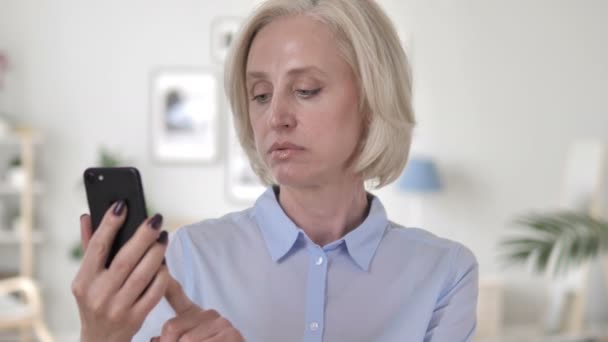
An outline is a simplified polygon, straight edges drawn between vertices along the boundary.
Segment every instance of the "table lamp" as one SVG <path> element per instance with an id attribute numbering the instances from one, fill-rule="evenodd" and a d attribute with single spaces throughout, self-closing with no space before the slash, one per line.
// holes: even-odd
<path id="1" fill-rule="evenodd" d="M 408 162 L 405 169 L 398 182 L 399 189 L 404 192 L 413 194 L 409 204 L 411 209 L 410 212 L 413 226 L 421 227 L 422 210 L 421 195 L 432 193 L 439 192 L 442 187 L 436 165 L 430 158 L 416 157 L 412 157 Z"/>

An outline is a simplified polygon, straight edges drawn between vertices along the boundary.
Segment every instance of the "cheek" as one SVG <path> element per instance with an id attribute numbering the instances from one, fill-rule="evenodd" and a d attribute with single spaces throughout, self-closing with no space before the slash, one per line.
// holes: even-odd
<path id="1" fill-rule="evenodd" d="M 336 116 L 337 112 L 328 113 L 320 120 L 315 124 L 311 131 L 311 137 L 319 147 L 318 149 L 321 153 L 335 157 L 337 155 L 344 155 L 344 159 L 348 157 L 356 147 L 361 135 L 361 122 L 356 112 L 346 112 Z"/>
<path id="2" fill-rule="evenodd" d="M 253 134 L 253 136 L 255 147 L 258 152 L 258 154 L 263 155 L 258 151 L 262 151 L 264 147 L 263 145 L 264 139 L 264 134 L 263 130 L 265 126 L 261 125 L 261 120 L 257 119 L 257 121 L 254 117 L 250 116 L 249 119 L 250 120 L 250 124 Z"/>
<path id="3" fill-rule="evenodd" d="M 346 85 L 331 95 L 324 107 L 325 107 L 323 119 L 325 121 L 324 126 L 332 128 L 335 136 L 353 139 L 353 135 L 358 136 L 361 125 L 361 118 L 362 116 L 358 109 L 358 101 L 355 90 Z"/>
<path id="4" fill-rule="evenodd" d="M 249 116 L 250 122 L 256 143 L 260 140 L 259 137 L 263 135 L 263 130 L 264 128 L 263 121 L 260 116 L 261 115 L 251 115 Z"/>

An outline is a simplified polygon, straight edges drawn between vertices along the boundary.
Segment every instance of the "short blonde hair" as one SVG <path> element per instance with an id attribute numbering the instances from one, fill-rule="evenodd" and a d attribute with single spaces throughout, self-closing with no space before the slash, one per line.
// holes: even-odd
<path id="1" fill-rule="evenodd" d="M 260 5 L 245 22 L 235 40 L 225 65 L 224 86 L 234 118 L 234 126 L 241 145 L 249 159 L 251 167 L 265 185 L 276 184 L 273 176 L 256 149 L 253 132 L 248 111 L 248 99 L 246 85 L 246 66 L 251 43 L 260 29 L 276 18 L 285 16 L 306 15 L 327 25 L 335 35 L 340 52 L 355 74 L 358 83 L 360 100 L 359 109 L 369 114 L 366 119 L 365 131 L 353 163 L 353 169 L 366 183 L 370 188 L 380 188 L 396 180 L 402 172 L 407 162 L 415 120 L 412 105 L 411 75 L 408 60 L 392 22 L 375 1 L 371 0 L 268 0 Z"/>

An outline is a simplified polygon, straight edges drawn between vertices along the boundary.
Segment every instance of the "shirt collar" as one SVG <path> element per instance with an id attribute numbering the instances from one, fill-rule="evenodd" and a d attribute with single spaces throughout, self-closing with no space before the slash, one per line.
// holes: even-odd
<path id="1" fill-rule="evenodd" d="M 306 235 L 285 213 L 279 203 L 275 191 L 277 185 L 271 185 L 256 201 L 254 207 L 255 217 L 273 261 L 277 262 L 287 254 L 294 246 L 300 234 Z M 351 257 L 363 270 L 367 272 L 388 224 L 388 220 L 384 207 L 378 198 L 372 194 L 367 193 L 371 201 L 371 206 L 368 214 L 364 221 L 355 229 L 351 231 L 343 237 L 348 252 Z M 341 241 L 339 240 L 330 244 L 334 246 Z"/>
<path id="2" fill-rule="evenodd" d="M 277 200 L 273 185 L 268 187 L 266 191 L 256 200 L 254 207 L 255 217 L 273 261 L 276 262 L 289 252 L 297 240 L 299 233 L 299 229 L 289 217 L 285 213 Z"/>

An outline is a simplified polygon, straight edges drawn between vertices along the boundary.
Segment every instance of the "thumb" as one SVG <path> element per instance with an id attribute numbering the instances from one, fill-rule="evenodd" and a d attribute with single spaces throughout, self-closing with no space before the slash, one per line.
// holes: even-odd
<path id="1" fill-rule="evenodd" d="M 165 297 L 171 306 L 177 314 L 179 314 L 189 310 L 195 305 L 188 297 L 183 290 L 182 286 L 170 275 L 168 284 L 165 293 Z"/>

